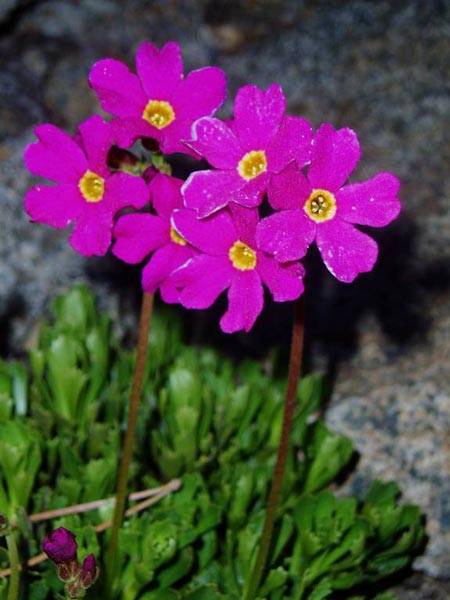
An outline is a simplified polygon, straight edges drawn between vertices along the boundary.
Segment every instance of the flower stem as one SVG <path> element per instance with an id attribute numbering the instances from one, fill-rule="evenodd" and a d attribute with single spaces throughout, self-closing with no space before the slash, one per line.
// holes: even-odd
<path id="1" fill-rule="evenodd" d="M 285 466 L 288 451 L 296 398 L 297 385 L 301 369 L 304 339 L 304 304 L 303 295 L 295 301 L 288 378 L 285 400 L 283 421 L 277 458 L 267 504 L 266 514 L 257 557 L 249 581 L 247 592 L 244 596 L 245 600 L 253 600 L 256 596 L 260 584 L 267 559 L 271 542 L 273 529 L 277 511 Z"/>
<path id="2" fill-rule="evenodd" d="M 148 345 L 148 339 L 153 309 L 153 295 L 144 293 L 142 299 L 135 367 L 130 397 L 127 426 L 123 446 L 116 489 L 116 502 L 108 548 L 106 556 L 106 567 L 108 575 L 108 582 L 111 587 L 116 568 L 116 561 L 119 530 L 122 524 L 128 488 L 128 479 L 130 464 L 135 442 L 135 437 L 139 406 L 142 391 Z"/>
<path id="3" fill-rule="evenodd" d="M 7 600 L 17 600 L 19 592 L 19 558 L 17 546 L 13 532 L 6 536 L 9 553 L 10 569 L 11 573 L 8 590 Z"/>

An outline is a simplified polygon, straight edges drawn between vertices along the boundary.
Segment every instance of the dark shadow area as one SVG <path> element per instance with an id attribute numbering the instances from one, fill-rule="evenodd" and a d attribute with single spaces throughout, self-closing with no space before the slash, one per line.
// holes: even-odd
<path id="1" fill-rule="evenodd" d="M 0 358 L 10 358 L 11 351 L 10 342 L 14 320 L 23 316 L 26 314 L 26 305 L 23 298 L 18 294 L 16 293 L 9 298 L 0 315 Z"/>
<path id="2" fill-rule="evenodd" d="M 0 25 L 0 38 L 5 35 L 10 34 L 17 26 L 20 22 L 24 14 L 35 6 L 36 6 L 43 0 L 20 0 L 16 6 L 10 10 L 7 14 L 6 18 Z"/>

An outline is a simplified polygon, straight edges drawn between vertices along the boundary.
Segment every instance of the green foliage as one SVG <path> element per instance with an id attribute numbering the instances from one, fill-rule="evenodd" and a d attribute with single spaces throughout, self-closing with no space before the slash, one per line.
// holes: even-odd
<path id="1" fill-rule="evenodd" d="M 112 600 L 240 600 L 247 583 L 263 524 L 265 498 L 270 484 L 281 427 L 285 382 L 274 374 L 281 369 L 247 360 L 238 365 L 211 349 L 185 347 L 180 326 L 172 312 L 157 311 L 152 328 L 144 394 L 138 425 L 138 441 L 132 468 L 131 488 L 137 490 L 180 476 L 182 487 L 148 509 L 127 519 L 120 535 L 119 569 Z M 113 496 L 120 435 L 124 425 L 134 360 L 133 353 L 119 349 L 108 317 L 97 312 L 92 294 L 80 285 L 55 301 L 52 324 L 43 323 L 37 345 L 30 353 L 31 382 L 24 367 L 17 363 L 0 363 L 0 510 L 15 518 L 30 556 L 39 552 L 40 541 L 51 528 L 63 526 L 76 532 L 82 557 L 92 552 L 102 560 L 108 534 L 97 535 L 93 527 L 111 517 L 111 505 L 81 515 L 67 516 L 31 530 L 25 514 Z M 374 482 L 365 499 L 338 498 L 327 488 L 348 465 L 354 450 L 350 439 L 330 431 L 318 414 L 324 393 L 322 376 L 310 375 L 300 381 L 288 464 L 269 562 L 259 593 L 259 599 L 322 600 L 346 592 L 346 598 L 388 600 L 389 594 L 371 595 L 371 585 L 408 566 L 423 544 L 423 527 L 419 508 L 398 503 L 399 491 L 394 483 Z M 29 573 L 27 599 L 38 600 L 57 597 L 62 587 L 48 563 Z M 103 577 L 86 597 L 105 597 Z M 0 600 L 6 598 L 6 584 L 0 579 Z M 0 567 L 6 566 L 5 550 L 0 547 Z"/>

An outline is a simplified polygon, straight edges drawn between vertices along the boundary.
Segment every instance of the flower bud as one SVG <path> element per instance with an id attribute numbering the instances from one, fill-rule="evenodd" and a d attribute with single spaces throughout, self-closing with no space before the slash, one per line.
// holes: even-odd
<path id="1" fill-rule="evenodd" d="M 77 559 L 77 548 L 78 546 L 74 534 L 63 527 L 60 527 L 45 537 L 42 546 L 44 551 L 51 560 L 57 564 L 70 562 Z"/>
<path id="2" fill-rule="evenodd" d="M 81 584 L 84 589 L 91 587 L 97 579 L 99 574 L 99 569 L 96 564 L 95 558 L 93 554 L 89 554 L 85 559 L 82 565 L 79 579 Z"/>

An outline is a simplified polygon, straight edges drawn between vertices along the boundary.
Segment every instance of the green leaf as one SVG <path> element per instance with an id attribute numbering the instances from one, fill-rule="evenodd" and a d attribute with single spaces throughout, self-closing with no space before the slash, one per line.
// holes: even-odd
<path id="1" fill-rule="evenodd" d="M 317 584 L 314 587 L 307 597 L 307 600 L 322 600 L 329 597 L 332 592 L 332 588 L 330 582 L 328 578 L 324 578 Z"/>
<path id="2" fill-rule="evenodd" d="M 339 434 L 332 433 L 325 425 L 322 421 L 317 421 L 312 430 L 312 436 L 306 449 L 307 461 L 307 472 L 304 487 L 304 492 L 313 492 L 321 489 L 333 480 L 349 461 L 353 451 L 353 445 L 349 439 Z"/>
<path id="3" fill-rule="evenodd" d="M 178 526 L 171 521 L 167 519 L 152 523 L 145 538 L 143 539 L 142 554 L 148 567 L 154 570 L 174 557 L 178 546 Z"/>
<path id="4" fill-rule="evenodd" d="M 263 584 L 259 590 L 257 594 L 261 597 L 266 597 L 271 593 L 278 588 L 282 587 L 286 583 L 288 576 L 288 572 L 281 567 L 271 570 Z"/>
<path id="5" fill-rule="evenodd" d="M 215 585 L 202 585 L 186 595 L 184 600 L 225 600 L 229 597 L 221 594 Z"/>
<path id="6" fill-rule="evenodd" d="M 195 557 L 194 550 L 190 547 L 186 547 L 177 555 L 177 559 L 169 566 L 165 567 L 162 571 L 158 573 L 156 578 L 159 586 L 164 589 L 169 587 L 187 575 L 194 563 Z"/>

